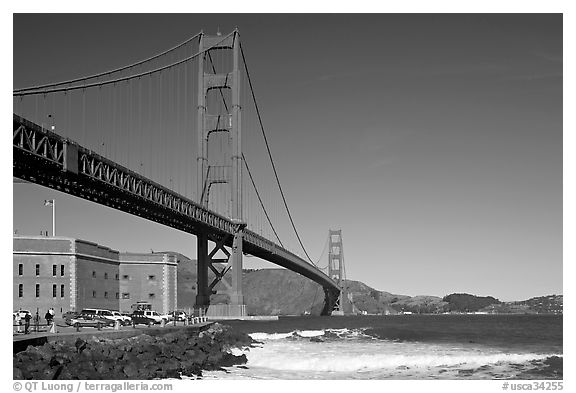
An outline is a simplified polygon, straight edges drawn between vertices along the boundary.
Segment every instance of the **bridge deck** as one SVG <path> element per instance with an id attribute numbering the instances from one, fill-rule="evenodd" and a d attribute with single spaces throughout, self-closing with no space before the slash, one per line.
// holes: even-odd
<path id="1" fill-rule="evenodd" d="M 195 202 L 96 153 L 14 114 L 13 123 L 13 176 L 79 197 L 157 222 L 191 234 L 210 233 L 219 235 L 232 234 L 236 224 L 229 219 L 205 208 Z M 273 242 L 249 230 L 244 230 L 243 251 L 250 254 L 296 272 L 322 285 L 328 298 L 337 297 L 339 292 L 337 284 L 321 271 L 301 258 Z M 231 246 L 231 238 L 227 246 Z"/>

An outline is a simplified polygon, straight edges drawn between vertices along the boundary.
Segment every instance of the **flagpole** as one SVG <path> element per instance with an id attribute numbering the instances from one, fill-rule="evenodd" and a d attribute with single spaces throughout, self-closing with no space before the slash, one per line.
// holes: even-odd
<path id="1" fill-rule="evenodd" d="M 48 200 L 44 200 L 44 205 L 47 206 L 51 206 L 52 208 L 52 237 L 55 237 L 56 235 L 56 227 L 55 204 L 55 199 L 52 199 Z"/>
<path id="2" fill-rule="evenodd" d="M 52 202 L 52 231 L 53 237 L 56 237 L 56 231 L 55 214 L 55 199 L 53 199 Z"/>

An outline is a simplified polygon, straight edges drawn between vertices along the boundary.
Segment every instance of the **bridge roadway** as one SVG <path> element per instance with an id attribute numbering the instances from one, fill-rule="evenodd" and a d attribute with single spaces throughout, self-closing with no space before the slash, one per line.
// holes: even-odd
<path id="1" fill-rule="evenodd" d="M 219 236 L 232 235 L 237 224 L 225 217 L 207 209 L 181 195 L 83 147 L 72 141 L 14 114 L 13 119 L 13 176 L 34 183 L 41 185 L 110 207 L 196 235 L 203 233 Z M 273 242 L 251 231 L 246 229 L 243 238 L 243 250 L 245 254 L 250 254 L 298 273 L 320 284 L 325 291 L 325 302 L 322 314 L 329 315 L 338 297 L 340 290 L 337 284 L 321 271 L 301 258 Z M 226 245 L 232 247 L 232 236 L 227 236 Z"/>

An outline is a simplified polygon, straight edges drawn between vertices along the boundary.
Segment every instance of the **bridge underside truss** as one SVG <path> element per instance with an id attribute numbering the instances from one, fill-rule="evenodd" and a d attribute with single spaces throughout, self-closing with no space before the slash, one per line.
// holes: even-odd
<path id="1" fill-rule="evenodd" d="M 231 220 L 207 209 L 184 197 L 75 143 L 18 116 L 14 114 L 13 123 L 13 176 L 34 183 L 63 192 L 196 235 L 204 235 L 224 239 L 221 244 L 231 247 L 237 224 Z M 265 238 L 249 230 L 244 230 L 243 239 L 243 252 L 263 259 L 296 272 L 322 285 L 325 293 L 324 315 L 329 315 L 339 294 L 338 285 L 319 270 L 294 254 Z"/>

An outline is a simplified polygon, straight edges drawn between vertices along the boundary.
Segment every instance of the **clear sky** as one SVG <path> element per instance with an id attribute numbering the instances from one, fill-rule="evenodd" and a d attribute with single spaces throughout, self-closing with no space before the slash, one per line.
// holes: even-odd
<path id="1" fill-rule="evenodd" d="M 14 88 L 86 75 L 130 63 L 170 47 L 203 29 L 207 34 L 239 28 L 271 148 L 288 201 L 303 240 L 313 260 L 320 256 L 329 229 L 342 229 L 347 276 L 381 290 L 401 294 L 442 296 L 456 291 L 513 300 L 562 292 L 562 16 L 558 14 L 460 15 L 386 15 L 382 14 L 306 15 L 226 15 L 15 15 L 15 26 L 44 26 L 40 29 L 14 28 Z M 195 257 L 195 237 L 48 189 L 28 184 L 13 184 L 13 229 L 24 235 L 51 229 L 51 213 L 42 200 L 56 198 L 58 234 L 83 238 L 123 251 L 173 250 Z M 247 258 L 246 267 L 262 265 Z"/>

